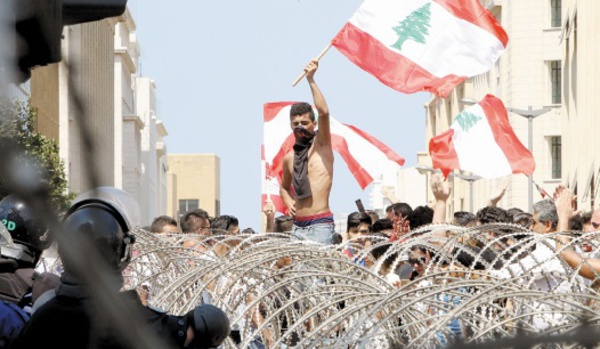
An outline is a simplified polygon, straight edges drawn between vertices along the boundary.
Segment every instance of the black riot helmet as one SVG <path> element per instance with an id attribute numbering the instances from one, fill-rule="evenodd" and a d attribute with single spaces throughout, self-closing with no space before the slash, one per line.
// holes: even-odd
<path id="1" fill-rule="evenodd" d="M 25 200 L 13 194 L 10 194 L 0 201 L 0 221 L 6 229 L 10 235 L 10 240 L 7 236 L 1 240 L 0 252 L 2 256 L 33 264 L 37 263 L 42 251 L 46 249 L 51 245 L 51 241 L 48 226 L 41 219 L 37 218 L 30 206 Z"/>
<path id="2" fill-rule="evenodd" d="M 222 344 L 229 335 L 230 333 L 230 325 L 229 320 L 225 312 L 219 308 L 209 304 L 202 304 L 186 314 L 190 324 L 194 331 L 194 339 L 188 348 L 201 349 L 215 348 Z"/>
<path id="3" fill-rule="evenodd" d="M 76 198 L 64 218 L 64 234 L 58 249 L 66 270 L 72 269 L 73 265 L 69 265 L 70 259 L 65 256 L 64 249 L 61 254 L 61 248 L 73 248 L 74 244 L 79 244 L 76 248 L 86 247 L 95 249 L 111 268 L 121 271 L 126 267 L 131 258 L 131 246 L 136 238 L 131 234 L 132 229 L 139 225 L 139 210 L 137 204 L 131 195 L 120 189 L 108 187 L 100 187 L 87 192 Z"/>

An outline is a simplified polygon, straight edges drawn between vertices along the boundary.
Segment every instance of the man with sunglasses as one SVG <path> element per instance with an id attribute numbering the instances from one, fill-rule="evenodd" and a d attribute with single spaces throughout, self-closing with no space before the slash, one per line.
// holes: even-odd
<path id="1" fill-rule="evenodd" d="M 552 238 L 548 238 L 546 234 L 550 234 L 559 231 L 564 231 L 559 224 L 561 220 L 557 202 L 549 198 L 536 202 L 533 206 L 534 212 L 532 217 L 533 223 L 529 229 L 541 235 L 536 241 L 533 249 L 527 252 L 522 258 L 514 259 L 500 270 L 489 271 L 500 278 L 507 279 L 519 277 L 518 282 L 529 289 L 551 293 L 556 292 L 566 294 L 572 292 L 584 292 L 584 284 L 582 280 L 572 276 L 572 270 L 561 261 L 555 248 L 556 241 Z M 534 300 L 532 304 L 532 309 L 536 309 L 536 313 L 531 315 L 531 325 L 540 331 L 553 326 L 559 326 L 569 320 L 563 313 L 555 311 L 552 307 L 542 301 Z"/>
<path id="2" fill-rule="evenodd" d="M 414 246 L 409 253 L 408 264 L 414 269 L 410 276 L 410 280 L 414 280 L 415 278 L 423 275 L 425 271 L 431 260 L 431 254 L 429 250 L 423 247 L 417 246 Z"/>
<path id="3" fill-rule="evenodd" d="M 180 220 L 180 226 L 184 235 L 188 234 L 192 236 L 186 236 L 182 242 L 182 246 L 189 248 L 193 248 L 202 251 L 207 250 L 203 243 L 204 240 L 212 236 L 210 217 L 206 211 L 198 208 L 187 211 Z"/>

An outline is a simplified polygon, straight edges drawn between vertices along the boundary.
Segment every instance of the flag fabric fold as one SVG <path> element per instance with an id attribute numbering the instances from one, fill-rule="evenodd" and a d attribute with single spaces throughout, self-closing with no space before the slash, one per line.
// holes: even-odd
<path id="1" fill-rule="evenodd" d="M 386 145 L 371 135 L 354 126 L 341 123 L 330 116 L 330 126 L 332 137 L 332 149 L 340 155 L 347 165 L 350 171 L 362 189 L 366 188 L 377 176 L 381 175 L 391 163 L 401 167 L 406 161 Z M 290 125 L 290 118 L 289 114 L 291 106 L 294 102 L 277 102 L 264 104 L 264 137 L 263 148 L 264 164 L 263 168 L 266 175 L 263 178 L 263 197 L 265 197 L 267 188 L 276 182 L 280 185 L 283 170 L 282 166 L 285 154 L 292 150 L 294 139 Z M 278 212 L 283 212 L 277 207 Z M 277 196 L 279 195 L 277 187 Z"/>
<path id="2" fill-rule="evenodd" d="M 508 42 L 507 34 L 489 11 L 482 7 L 479 0 L 413 0 L 409 1 L 387 0 L 365 0 L 357 11 L 332 41 L 332 45 L 359 67 L 371 74 L 388 86 L 401 92 L 408 93 L 428 91 L 445 98 L 456 85 L 469 77 L 487 72 L 502 54 Z"/>
<path id="3" fill-rule="evenodd" d="M 507 112 L 501 100 L 492 95 L 486 95 L 479 103 L 466 109 L 456 116 L 449 130 L 431 139 L 429 145 L 429 150 L 434 168 L 441 169 L 446 177 L 454 169 L 471 172 L 484 178 L 497 178 L 516 173 L 522 173 L 528 176 L 533 174 L 535 167 L 535 162 L 531 153 L 519 140 L 509 123 Z"/>

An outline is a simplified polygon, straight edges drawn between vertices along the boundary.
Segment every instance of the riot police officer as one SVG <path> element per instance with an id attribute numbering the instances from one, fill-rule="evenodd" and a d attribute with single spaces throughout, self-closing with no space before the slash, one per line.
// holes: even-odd
<path id="1" fill-rule="evenodd" d="M 34 297 L 58 285 L 58 276 L 47 274 L 40 275 L 34 269 L 41 256 L 43 250 L 50 246 L 51 241 L 46 224 L 37 219 L 30 206 L 25 200 L 15 195 L 9 195 L 0 201 L 0 253 L 0 348 L 4 348 L 6 344 L 15 333 L 26 323 L 29 318 Z M 37 283 L 33 283 L 37 278 Z M 40 282 L 43 278 L 44 282 Z"/>
<path id="2" fill-rule="evenodd" d="M 143 306 L 136 291 L 118 292 L 123 284 L 122 272 L 130 261 L 132 244 L 136 241 L 132 230 L 139 222 L 137 204 L 129 194 L 116 188 L 100 187 L 86 193 L 76 199 L 66 214 L 62 230 L 57 236 L 60 254 L 64 270 L 55 298 L 48 301 L 37 310 L 10 348 L 64 347 L 85 348 L 170 348 L 174 347 L 207 348 L 215 347 L 222 343 L 229 334 L 229 322 L 224 312 L 216 307 L 208 305 L 199 306 L 183 316 L 173 316 L 161 311 Z"/>

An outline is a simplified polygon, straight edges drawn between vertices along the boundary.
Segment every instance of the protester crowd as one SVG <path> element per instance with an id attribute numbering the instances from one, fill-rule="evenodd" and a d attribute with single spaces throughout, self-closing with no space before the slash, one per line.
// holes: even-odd
<path id="1" fill-rule="evenodd" d="M 181 326 L 193 326 L 194 313 L 210 305 L 226 314 L 228 336 L 220 339 L 221 347 L 247 347 L 251 348 L 345 346 L 383 347 L 410 346 L 443 347 L 456 340 L 476 340 L 514 335 L 517 327 L 547 333 L 567 331 L 598 312 L 597 277 L 599 262 L 595 229 L 600 223 L 600 210 L 581 214 L 573 209 L 573 194 L 559 185 L 553 197 L 535 202 L 533 215 L 516 208 L 498 208 L 502 193 L 475 214 L 454 211 L 452 223 L 443 222 L 450 190 L 440 176 L 433 176 L 431 186 L 436 201 L 428 206 L 413 207 L 400 201 L 389 206 L 381 219 L 372 211 L 349 213 L 346 231 L 326 245 L 295 235 L 291 216 L 275 216 L 270 204 L 264 208 L 268 232 L 260 233 L 240 228 L 240 222 L 232 215 L 211 216 L 201 208 L 188 211 L 178 219 L 162 215 L 143 228 L 130 226 L 120 217 L 127 216 L 111 208 L 75 204 L 65 220 L 68 241 L 78 241 L 77 236 L 88 230 L 107 245 L 122 240 L 120 247 L 130 251 L 133 258 L 129 264 L 123 250 L 101 249 L 100 259 L 109 258 L 107 270 L 84 270 L 83 273 L 106 273 L 107 279 L 87 279 L 67 251 L 59 246 L 60 259 L 50 265 L 41 252 L 49 245 L 22 238 L 39 239 L 47 230 L 33 230 L 32 219 L 27 218 L 26 231 L 3 230 L 2 261 L 17 263 L 3 271 L 3 306 L 11 309 L 3 312 L 3 347 L 27 348 L 65 341 L 61 328 L 76 328 L 84 334 L 82 312 L 93 318 L 111 318 L 111 314 L 86 313 L 88 299 L 107 302 L 105 306 L 133 307 L 152 322 L 164 324 L 161 331 L 152 331 L 170 346 L 209 347 L 214 344 L 181 343 L 172 333 L 182 333 Z M 90 337 L 74 339 L 77 343 L 98 340 L 99 347 L 131 347 L 118 330 L 118 323 L 93 328 Z M 33 277 L 35 282 L 10 300 L 7 296 L 16 274 L 22 280 Z M 91 285 L 109 293 L 123 289 L 131 291 L 103 300 L 89 291 Z M 28 259 L 9 250 L 23 245 L 35 253 Z M 25 213 L 26 207 L 10 197 L 0 203 L 20 207 Z M 142 328 L 129 332 L 149 338 Z M 152 311 L 158 307 L 176 315 Z M 55 326 L 60 318 L 68 327 Z M 33 299 L 24 296 L 33 290 Z M 19 275 L 29 269 L 28 276 Z"/>

